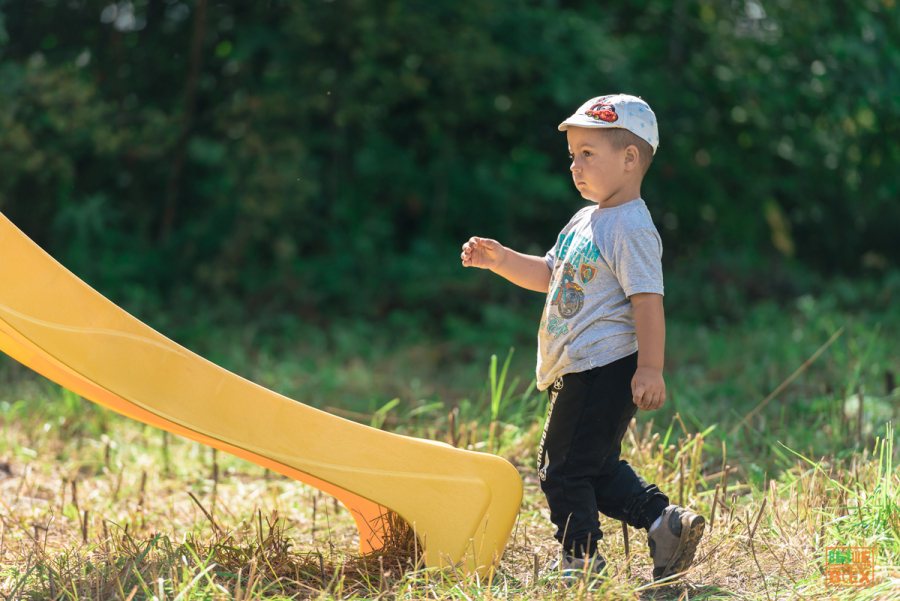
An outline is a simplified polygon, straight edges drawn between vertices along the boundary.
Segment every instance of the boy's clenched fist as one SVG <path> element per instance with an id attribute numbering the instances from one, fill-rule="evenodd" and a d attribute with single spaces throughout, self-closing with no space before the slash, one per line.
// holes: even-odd
<path id="1" fill-rule="evenodd" d="M 638 367 L 632 380 L 631 385 L 633 396 L 633 401 L 638 407 L 644 411 L 650 411 L 658 409 L 662 407 L 666 398 L 664 378 L 660 370 L 648 367 Z"/>
<path id="2" fill-rule="evenodd" d="M 505 253 L 505 247 L 495 240 L 477 237 L 473 237 L 463 245 L 461 256 L 463 266 L 468 267 L 475 267 L 485 269 L 494 269 L 502 263 Z"/>

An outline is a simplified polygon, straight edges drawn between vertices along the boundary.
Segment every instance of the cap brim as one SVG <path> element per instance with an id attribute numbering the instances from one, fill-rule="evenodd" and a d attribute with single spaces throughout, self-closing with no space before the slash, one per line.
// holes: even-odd
<path id="1" fill-rule="evenodd" d="M 593 128 L 623 128 L 621 125 L 608 123 L 604 121 L 590 120 L 583 120 L 572 117 L 562 122 L 558 127 L 558 131 L 565 131 L 570 127 Z"/>

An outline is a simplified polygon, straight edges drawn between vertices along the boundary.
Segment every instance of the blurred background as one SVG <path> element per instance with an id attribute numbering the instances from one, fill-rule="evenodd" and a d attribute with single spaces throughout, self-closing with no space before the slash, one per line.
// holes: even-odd
<path id="1" fill-rule="evenodd" d="M 900 12 L 894 0 L 642 0 L 612 3 L 500 0 L 373 2 L 356 1 L 0 0 L 0 211 L 60 262 L 119 305 L 190 348 L 247 377 L 316 406 L 340 406 L 368 414 L 396 396 L 411 407 L 437 398 L 449 406 L 486 399 L 489 356 L 517 348 L 511 368 L 525 386 L 533 376 L 536 330 L 543 298 L 484 272 L 460 267 L 459 246 L 471 235 L 489 236 L 523 252 L 543 254 L 583 201 L 570 183 L 565 137 L 555 126 L 590 96 L 619 92 L 642 96 L 659 117 L 661 144 L 642 191 L 663 239 L 669 338 L 667 361 L 673 412 L 709 411 L 704 418 L 734 420 L 737 407 L 753 407 L 842 325 L 851 329 L 787 395 L 815 423 L 814 399 L 846 399 L 861 384 L 889 395 L 900 358 L 890 339 L 899 331 L 895 299 L 900 295 Z M 7 380 L 27 377 L 5 358 Z"/>

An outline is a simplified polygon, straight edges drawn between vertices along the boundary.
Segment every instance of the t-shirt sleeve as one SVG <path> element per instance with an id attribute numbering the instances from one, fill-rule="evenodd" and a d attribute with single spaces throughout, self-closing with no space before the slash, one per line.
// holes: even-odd
<path id="1" fill-rule="evenodd" d="M 662 253 L 662 244 L 658 233 L 653 229 L 646 228 L 631 231 L 623 235 L 616 243 L 613 270 L 627 298 L 639 293 L 649 293 L 664 294 L 661 259 Z"/>
<path id="2" fill-rule="evenodd" d="M 555 261 L 556 247 L 556 243 L 555 245 L 545 254 L 544 259 L 550 270 L 552 274 L 554 267 Z"/>

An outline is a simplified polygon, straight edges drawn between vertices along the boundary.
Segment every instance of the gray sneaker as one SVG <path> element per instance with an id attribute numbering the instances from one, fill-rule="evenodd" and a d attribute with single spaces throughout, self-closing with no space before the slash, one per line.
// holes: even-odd
<path id="1" fill-rule="evenodd" d="M 563 583 L 567 586 L 575 586 L 585 575 L 585 567 L 589 560 L 590 565 L 587 568 L 587 573 L 588 581 L 598 577 L 605 577 L 604 571 L 607 565 L 604 557 L 596 552 L 590 560 L 581 559 L 567 554 L 561 553 L 548 567 L 548 573 L 559 573 Z"/>
<path id="2" fill-rule="evenodd" d="M 648 542 L 654 565 L 653 572 L 653 579 L 657 580 L 686 571 L 692 564 L 697 547 L 703 535 L 705 524 L 705 518 L 691 511 L 675 505 L 669 505 L 662 514 L 660 522 L 656 528 L 650 530 L 648 537 Z"/>

